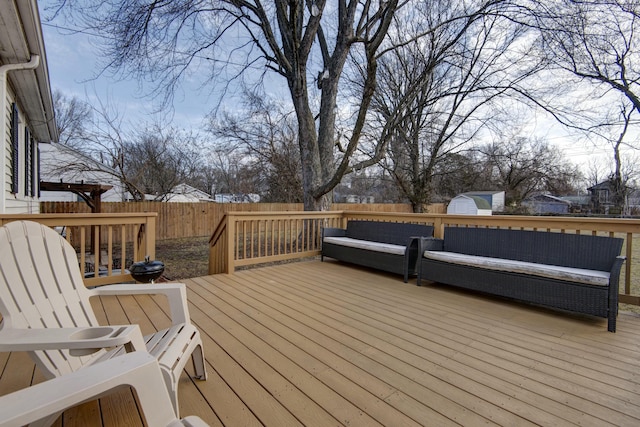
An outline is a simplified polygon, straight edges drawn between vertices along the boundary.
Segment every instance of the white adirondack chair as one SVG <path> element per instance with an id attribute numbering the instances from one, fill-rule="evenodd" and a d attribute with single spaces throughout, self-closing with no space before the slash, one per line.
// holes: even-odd
<path id="1" fill-rule="evenodd" d="M 177 416 L 178 414 L 178 384 L 181 373 L 191 354 L 196 377 L 205 380 L 206 376 L 203 347 L 199 332 L 190 322 L 184 284 L 110 285 L 88 290 L 84 285 L 76 254 L 72 246 L 52 229 L 32 221 L 15 221 L 0 227 L 0 313 L 3 317 L 0 332 L 0 351 L 27 351 L 47 378 L 58 377 L 132 350 L 145 350 L 157 358 Z M 106 295 L 126 295 L 131 294 L 165 294 L 169 301 L 172 321 L 172 327 L 142 338 L 138 326 L 100 326 L 90 303 L 90 297 Z"/>
<path id="2" fill-rule="evenodd" d="M 45 425 L 55 420 L 61 412 L 85 402 L 94 400 L 124 387 L 133 387 L 147 426 L 180 426 L 203 427 L 208 426 L 201 418 L 191 416 L 179 421 L 171 408 L 171 401 L 164 385 L 157 359 L 146 352 L 136 351 L 44 382 L 0 397 L 0 427 L 16 427 L 30 424 Z"/>

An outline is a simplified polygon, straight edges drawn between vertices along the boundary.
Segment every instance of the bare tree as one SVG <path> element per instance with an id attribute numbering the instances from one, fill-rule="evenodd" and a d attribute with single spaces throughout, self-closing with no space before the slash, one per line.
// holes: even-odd
<path id="1" fill-rule="evenodd" d="M 634 148 L 637 138 L 629 137 L 630 131 L 635 125 L 631 119 L 636 109 L 625 102 L 621 102 L 618 113 L 619 117 L 617 121 L 621 122 L 620 128 L 613 126 L 607 127 L 611 134 L 606 136 L 602 130 L 598 138 L 609 143 L 613 154 L 613 163 L 609 163 L 608 168 L 594 162 L 590 163 L 588 171 L 589 185 L 594 186 L 606 183 L 610 192 L 610 197 L 606 202 L 612 205 L 618 212 L 625 212 L 628 208 L 627 203 L 629 195 L 632 189 L 631 184 L 640 172 L 637 167 L 636 156 L 623 155 L 622 148 Z M 595 199 L 593 204 L 596 211 L 603 211 L 599 205 L 599 199 Z M 608 172 L 603 172 L 608 169 Z"/>
<path id="2" fill-rule="evenodd" d="M 98 99 L 93 105 L 76 97 L 69 98 L 57 91 L 55 97 L 54 105 L 57 124 L 60 128 L 60 142 L 71 147 L 78 153 L 71 163 L 60 164 L 53 159 L 47 166 L 49 173 L 63 175 L 70 173 L 81 176 L 86 173 L 99 172 L 110 175 L 121 183 L 134 200 L 144 200 L 144 193 L 128 175 L 125 169 L 125 146 L 134 139 L 133 135 L 125 130 L 119 112 L 113 106 Z"/>
<path id="3" fill-rule="evenodd" d="M 339 0 L 333 3 L 322 0 L 297 0 L 266 2 L 255 0 L 174 0 L 170 2 L 145 2 L 129 0 L 87 0 L 81 3 L 59 0 L 57 6 L 64 5 L 83 25 L 108 36 L 103 54 L 110 61 L 107 65 L 127 76 L 135 76 L 155 82 L 157 88 L 168 95 L 191 66 L 209 61 L 209 79 L 230 89 L 230 83 L 272 73 L 284 79 L 296 114 L 305 208 L 309 210 L 326 209 L 331 204 L 328 194 L 350 170 L 376 86 L 378 59 L 390 49 L 387 36 L 398 8 L 408 2 L 368 0 Z M 341 82 L 349 56 L 357 52 L 362 61 L 361 66 L 365 76 L 364 83 L 357 97 L 341 98 Z M 336 129 L 340 116 L 339 99 L 351 107 L 349 132 L 342 135 L 346 142 L 343 152 L 335 153 Z"/>
<path id="4" fill-rule="evenodd" d="M 540 44 L 541 50 L 554 68 L 568 72 L 595 85 L 602 85 L 623 95 L 640 113 L 640 71 L 635 60 L 639 52 L 640 6 L 637 2 L 621 1 L 585 1 L 564 0 L 557 2 L 536 2 L 534 13 L 536 24 L 540 30 Z"/>
<path id="5" fill-rule="evenodd" d="M 298 145 L 298 134 L 294 114 L 280 103 L 270 99 L 267 95 L 246 91 L 242 108 L 234 113 L 226 112 L 210 117 L 208 128 L 225 152 L 238 154 L 255 173 L 257 187 L 252 191 L 262 195 L 264 201 L 272 202 L 299 203 L 303 201 L 302 176 Z"/>
<path id="6" fill-rule="evenodd" d="M 640 112 L 640 66 L 637 59 L 640 54 L 640 3 L 634 1 L 612 0 L 563 0 L 555 2 L 534 2 L 531 11 L 532 23 L 539 31 L 539 54 L 547 61 L 549 69 L 557 78 L 564 75 L 573 89 L 565 86 L 573 99 L 572 112 L 568 117 L 557 113 L 557 106 L 546 106 L 562 124 L 584 132 L 596 145 L 604 142 L 612 147 L 613 167 L 611 181 L 616 193 L 616 202 L 620 207 L 625 197 L 621 166 L 621 147 L 632 147 L 637 144 L 630 131 Z"/>
<path id="7" fill-rule="evenodd" d="M 87 0 L 81 3 L 59 0 L 58 6 L 62 5 L 87 27 L 108 35 L 103 54 L 110 61 L 105 65 L 126 75 L 155 82 L 155 88 L 169 98 L 182 76 L 199 66 L 198 71 L 208 69 L 210 82 L 221 84 L 226 91 L 241 81 L 257 84 L 272 84 L 267 75 L 279 77 L 286 83 L 296 117 L 305 209 L 327 209 L 330 203 L 329 193 L 347 173 L 374 164 L 384 157 L 389 138 L 382 138 L 372 157 L 363 162 L 356 155 L 377 86 L 379 61 L 398 45 L 405 45 L 416 39 L 439 32 L 438 26 L 456 22 L 472 22 L 471 17 L 490 11 L 506 1 L 455 2 L 452 9 L 461 12 L 461 16 L 448 15 L 434 27 L 405 27 L 406 20 L 393 21 L 395 17 L 411 16 L 416 8 L 431 7 L 431 2 L 411 1 L 339 0 L 333 3 L 322 0 L 297 0 L 266 2 L 255 0 L 176 0 L 169 2 L 145 2 L 129 0 Z M 350 57 L 356 57 L 363 77 L 359 92 L 345 95 L 345 87 L 350 83 L 344 77 L 351 68 Z"/>
<path id="8" fill-rule="evenodd" d="M 504 136 L 503 138 L 481 148 L 481 152 L 492 173 L 490 185 L 492 189 L 498 189 L 506 191 L 507 204 L 519 205 L 522 200 L 537 192 L 549 192 L 555 194 L 570 194 L 581 177 L 577 167 L 569 163 L 558 149 L 541 140 L 531 140 L 521 137 Z"/>
<path id="9" fill-rule="evenodd" d="M 259 193 L 262 187 L 261 178 L 256 171 L 248 161 L 243 153 L 239 151 L 230 151 L 227 146 L 222 145 L 218 145 L 209 151 L 204 161 L 212 176 L 212 185 L 211 190 L 212 194 L 222 194 L 245 195 L 253 193 Z"/>
<path id="10" fill-rule="evenodd" d="M 631 123 L 631 118 L 634 112 L 634 108 L 627 108 L 627 106 L 624 102 L 621 106 L 620 115 L 623 123 L 622 128 L 617 138 L 610 138 L 610 139 L 614 154 L 614 170 L 610 178 L 614 193 L 613 202 L 615 206 L 622 211 L 625 207 L 629 188 L 628 188 L 626 180 L 623 174 L 622 165 L 621 148 L 625 142 L 625 138 L 629 130 Z"/>
<path id="11" fill-rule="evenodd" d="M 67 96 L 57 89 L 53 91 L 53 97 L 56 123 L 59 133 L 59 142 L 66 145 L 76 148 L 80 148 L 85 142 L 85 135 L 92 120 L 93 111 L 90 105 L 76 96 Z"/>
<path id="12" fill-rule="evenodd" d="M 103 174 L 111 174 L 115 180 L 119 180 L 133 199 L 137 201 L 144 200 L 147 194 L 153 194 L 156 200 L 165 200 L 167 195 L 176 184 L 195 182 L 201 157 L 196 135 L 191 132 L 179 130 L 163 124 L 138 124 L 134 127 L 124 122 L 117 108 L 109 103 L 96 99 L 93 105 L 74 97 L 69 99 L 58 92 L 55 103 L 57 121 L 61 127 L 61 141 L 75 149 L 79 154 L 72 163 L 50 165 L 51 172 L 62 171 L 79 173 L 99 171 Z"/>
<path id="13" fill-rule="evenodd" d="M 197 147 L 196 139 L 193 134 L 173 128 L 154 124 L 149 128 L 141 130 L 134 140 L 123 142 L 121 160 L 124 173 L 137 189 L 141 189 L 147 194 L 151 194 L 158 201 L 167 201 L 171 192 L 178 184 L 187 183 L 192 180 L 201 164 L 200 152 Z"/>
<path id="14" fill-rule="evenodd" d="M 497 189 L 493 188 L 494 184 L 491 179 L 492 175 L 492 166 L 485 161 L 477 150 L 472 149 L 466 151 L 447 153 L 442 155 L 440 160 L 435 166 L 432 184 L 434 189 L 434 197 L 438 197 L 438 201 L 447 201 L 461 193 L 472 191 Z"/>
<path id="15" fill-rule="evenodd" d="M 472 7 L 463 2 L 441 1 L 424 3 L 414 8 L 414 15 L 402 22 L 402 28 L 408 28 L 409 33 L 417 33 L 426 28 L 430 29 L 424 37 L 404 44 L 380 60 L 378 75 L 379 89 L 374 96 L 371 123 L 379 128 L 370 130 L 377 140 L 389 141 L 384 165 L 395 179 L 400 189 L 412 203 L 415 212 L 421 212 L 424 206 L 430 202 L 434 192 L 433 179 L 444 156 L 473 144 L 479 133 L 486 127 L 497 124 L 503 106 L 510 104 L 506 97 L 514 95 L 513 89 L 536 70 L 536 66 L 530 66 L 526 49 L 513 47 L 518 43 L 525 47 L 524 28 L 503 17 L 502 4 L 494 2 L 474 3 Z M 375 160 L 383 145 L 376 144 L 368 155 Z M 511 113 L 511 120 L 517 119 Z"/>

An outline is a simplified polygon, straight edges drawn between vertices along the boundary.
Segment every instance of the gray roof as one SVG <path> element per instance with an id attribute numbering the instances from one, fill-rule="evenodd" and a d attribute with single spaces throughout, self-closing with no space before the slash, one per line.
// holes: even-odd
<path id="1" fill-rule="evenodd" d="M 488 201 L 480 197 L 468 195 L 465 196 L 473 199 L 478 209 L 489 210 L 493 209 L 492 208 Z"/>

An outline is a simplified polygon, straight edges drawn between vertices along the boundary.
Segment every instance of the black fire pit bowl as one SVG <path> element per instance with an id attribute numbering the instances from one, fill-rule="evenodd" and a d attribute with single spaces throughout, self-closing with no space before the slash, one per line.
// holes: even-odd
<path id="1" fill-rule="evenodd" d="M 130 268 L 131 275 L 136 281 L 146 283 L 152 283 L 163 274 L 165 266 L 162 262 L 157 260 L 151 261 L 148 256 L 145 259 L 145 261 L 133 263 Z"/>

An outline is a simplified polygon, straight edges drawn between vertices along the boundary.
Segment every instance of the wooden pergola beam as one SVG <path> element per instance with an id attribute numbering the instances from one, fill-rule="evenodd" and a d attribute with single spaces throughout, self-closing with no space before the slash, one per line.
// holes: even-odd
<path id="1" fill-rule="evenodd" d="M 40 181 L 40 189 L 43 191 L 58 191 L 71 192 L 80 196 L 91 209 L 92 213 L 101 213 L 101 195 L 114 187 L 112 185 L 94 184 L 88 184 L 83 182 L 78 183 L 50 182 Z"/>

